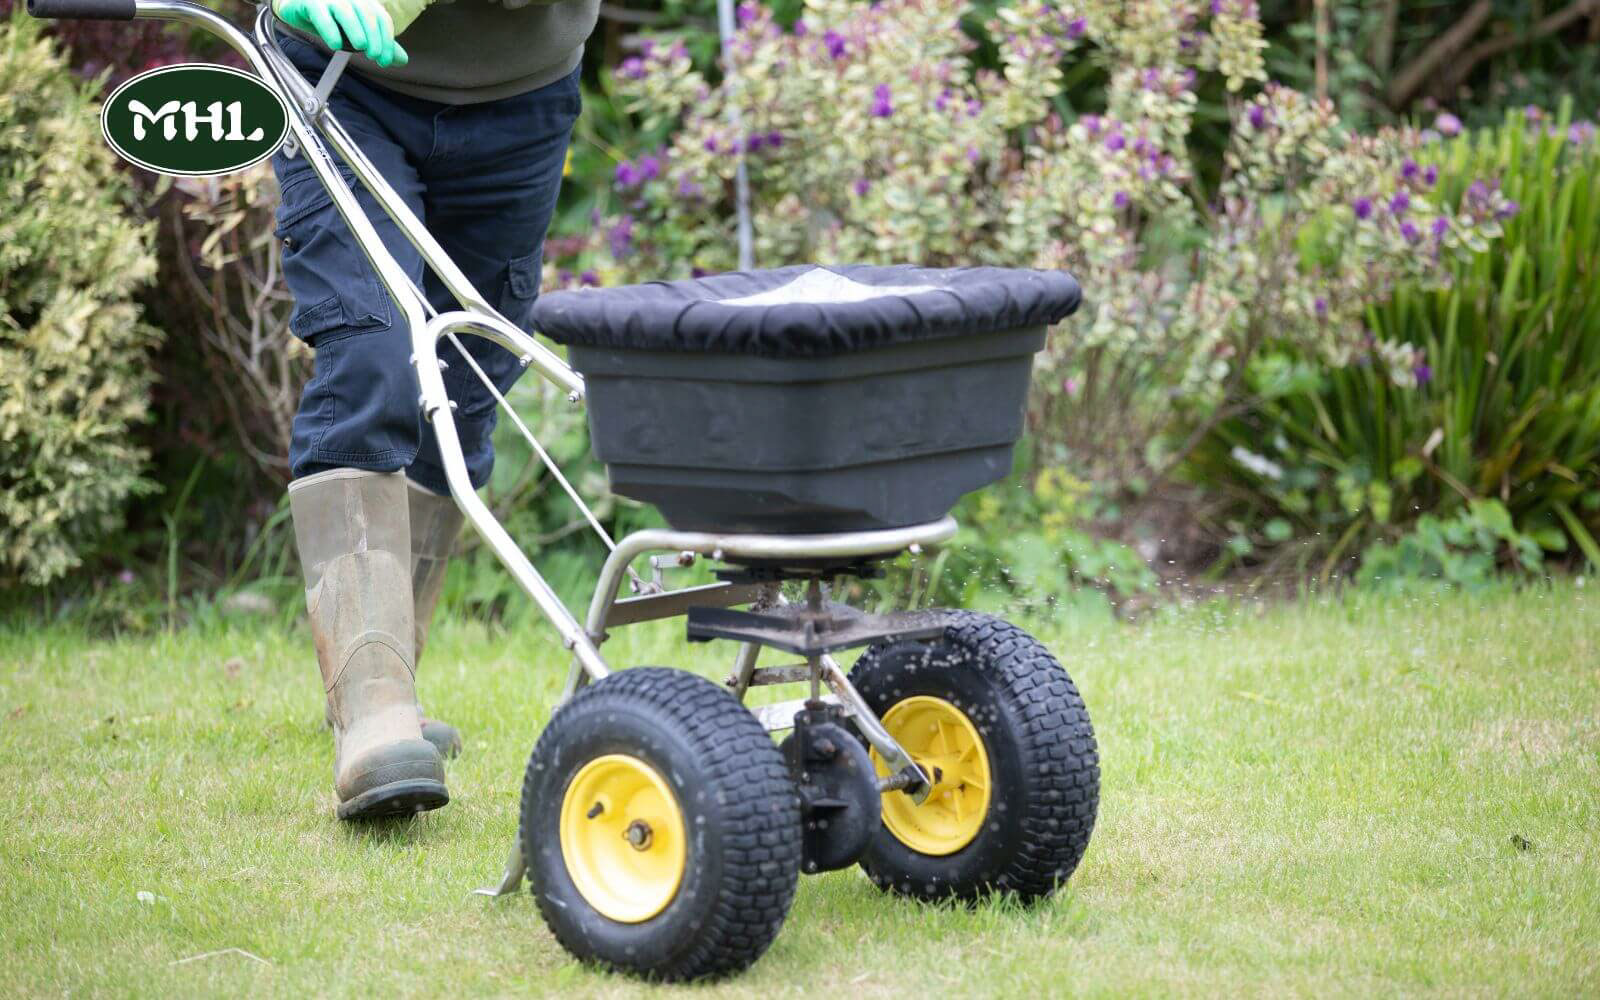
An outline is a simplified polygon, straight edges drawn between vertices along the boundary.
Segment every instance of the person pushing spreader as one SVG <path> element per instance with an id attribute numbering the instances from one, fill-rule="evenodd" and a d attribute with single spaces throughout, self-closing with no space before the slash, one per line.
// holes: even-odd
<path id="1" fill-rule="evenodd" d="M 801 874 L 860 866 L 882 889 L 912 898 L 968 900 L 999 892 L 1030 903 L 1060 888 L 1080 862 L 1094 824 L 1100 783 L 1096 742 L 1082 698 L 1052 653 L 1014 624 L 962 609 L 869 614 L 826 599 L 828 581 L 875 575 L 889 559 L 948 541 L 957 529 L 948 512 L 961 495 L 1004 477 L 1020 432 L 1033 354 L 1080 301 L 1079 285 L 1065 272 L 860 266 L 784 268 L 641 286 L 543 295 L 526 310 L 489 301 L 330 110 L 341 54 L 314 88 L 262 9 L 250 36 L 187 0 L 28 0 L 36 16 L 173 19 L 219 34 L 286 103 L 297 157 L 369 264 L 411 352 L 406 376 L 373 382 L 369 404 L 389 411 L 404 401 L 426 425 L 448 498 L 554 626 L 573 658 L 562 702 L 536 741 L 524 776 L 519 829 L 501 883 L 480 893 L 504 896 L 527 879 L 545 922 L 573 955 L 653 979 L 684 980 L 731 973 L 754 963 L 778 934 Z M 416 552 L 404 482 L 338 466 L 308 476 L 338 498 L 312 517 L 294 507 L 324 671 L 349 669 L 359 651 L 389 649 L 408 670 L 418 639 L 414 606 L 362 593 L 373 569 L 409 582 Z M 479 394 L 504 409 L 610 550 L 583 618 L 568 610 L 475 492 L 474 436 L 486 421 L 458 399 L 469 374 Z M 656 505 L 670 527 L 611 539 L 503 396 L 512 379 L 530 367 L 588 407 L 592 446 L 617 493 Z M 732 645 L 732 668 L 723 682 L 660 665 L 620 669 L 600 652 L 610 632 L 634 623 L 682 616 L 689 642 Z M 393 784 L 379 804 L 388 813 L 442 805 L 443 774 L 405 761 L 340 804 Z M 404 684 L 383 689 L 385 711 L 358 724 L 421 731 L 414 696 Z M 670 574 L 706 559 L 716 582 L 674 587 Z M 753 687 L 798 685 L 791 701 L 744 705 Z M 530 336 L 525 324 L 566 346 L 569 362 Z M 484 363 L 491 347 L 514 362 L 508 372 Z M 405 237 L 398 251 L 368 214 Z M 861 650 L 847 671 L 835 655 Z M 360 202 L 340 167 L 366 192 Z M 379 689 L 394 677 L 372 669 Z"/>

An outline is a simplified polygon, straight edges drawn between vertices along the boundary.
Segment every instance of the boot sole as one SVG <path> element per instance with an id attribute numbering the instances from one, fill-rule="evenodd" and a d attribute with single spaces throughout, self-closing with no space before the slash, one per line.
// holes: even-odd
<path id="1" fill-rule="evenodd" d="M 340 820 L 364 820 L 398 816 L 408 816 L 442 807 L 449 803 L 449 795 L 444 783 L 428 779 L 408 779 L 392 782 L 369 790 L 337 806 L 337 815 Z"/>

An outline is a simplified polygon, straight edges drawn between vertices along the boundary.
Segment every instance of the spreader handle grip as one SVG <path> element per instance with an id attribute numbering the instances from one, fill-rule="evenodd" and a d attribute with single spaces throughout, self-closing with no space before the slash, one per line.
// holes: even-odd
<path id="1" fill-rule="evenodd" d="M 26 6 L 29 14 L 36 18 L 50 19 L 133 20 L 137 13 L 136 0 L 27 0 Z"/>

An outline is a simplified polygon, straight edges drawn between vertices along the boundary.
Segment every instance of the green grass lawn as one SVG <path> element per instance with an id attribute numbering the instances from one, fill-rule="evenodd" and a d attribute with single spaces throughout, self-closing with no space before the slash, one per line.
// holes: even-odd
<path id="1" fill-rule="evenodd" d="M 1100 819 L 1084 863 L 1063 893 L 1031 911 L 997 901 L 974 909 L 925 907 L 881 895 L 856 869 L 803 880 L 790 919 L 771 951 L 750 972 L 692 995 L 876 997 L 1179 994 L 1303 995 L 1401 993 L 1576 996 L 1600 992 L 1600 592 L 1568 583 L 1486 596 L 1349 597 L 1269 608 L 1244 603 L 1192 609 L 1143 625 L 1038 625 L 1037 630 L 1074 674 L 1092 713 L 1104 762 Z M 420 820 L 366 830 L 334 821 L 330 746 L 307 635 L 256 625 L 114 642 L 89 641 L 66 630 L 0 632 L 0 960 L 7 995 L 630 995 L 641 986 L 576 965 L 555 945 L 527 894 L 495 901 L 467 894 L 495 878 L 514 835 L 522 768 L 566 669 L 548 628 L 499 634 L 446 622 L 438 626 L 420 682 L 425 705 L 465 729 L 467 754 L 450 769 L 453 804 Z M 666 625 L 623 630 L 607 649 L 615 662 L 690 665 L 719 677 L 731 655 L 715 646 L 682 646 Z"/>

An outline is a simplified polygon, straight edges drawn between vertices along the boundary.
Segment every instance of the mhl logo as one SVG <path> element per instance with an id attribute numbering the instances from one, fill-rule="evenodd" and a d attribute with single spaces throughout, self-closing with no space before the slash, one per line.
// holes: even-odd
<path id="1" fill-rule="evenodd" d="M 101 110 L 102 131 L 113 150 L 131 163 L 160 173 L 183 176 L 206 176 L 242 170 L 275 152 L 288 134 L 288 113 L 281 98 L 254 76 L 229 67 L 207 64 L 186 64 L 156 69 L 132 78 L 116 89 Z"/>
<path id="2" fill-rule="evenodd" d="M 134 117 L 132 129 L 134 140 L 144 140 L 147 136 L 147 125 L 162 127 L 162 138 L 168 141 L 176 140 L 178 131 L 177 124 L 180 114 L 184 124 L 184 141 L 192 142 L 200 138 L 200 125 L 209 125 L 209 140 L 213 142 L 257 142 L 264 138 L 264 129 L 258 126 L 248 136 L 243 133 L 243 102 L 234 100 L 225 106 L 219 101 L 208 104 L 204 113 L 200 113 L 197 101 L 169 101 L 153 111 L 140 100 L 130 100 L 128 107 Z M 228 124 L 224 127 L 225 116 Z"/>

